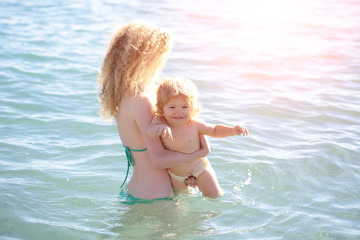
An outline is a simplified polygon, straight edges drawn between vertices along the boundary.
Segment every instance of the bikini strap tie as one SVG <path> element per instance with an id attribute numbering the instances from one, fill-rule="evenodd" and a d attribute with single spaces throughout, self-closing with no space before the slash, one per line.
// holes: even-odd
<path id="1" fill-rule="evenodd" d="M 123 182 L 120 187 L 121 188 L 123 187 L 127 179 L 129 172 L 130 167 L 133 166 L 134 166 L 135 163 L 134 158 L 131 153 L 131 151 L 138 152 L 142 152 L 147 150 L 148 149 L 143 149 L 139 150 L 131 149 L 128 147 L 123 145 L 124 149 L 125 147 L 125 151 L 127 162 L 127 170 L 125 178 Z"/>

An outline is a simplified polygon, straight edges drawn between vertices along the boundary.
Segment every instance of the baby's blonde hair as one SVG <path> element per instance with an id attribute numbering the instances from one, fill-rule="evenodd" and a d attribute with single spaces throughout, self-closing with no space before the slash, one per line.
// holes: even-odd
<path id="1" fill-rule="evenodd" d="M 170 43 L 169 34 L 154 26 L 142 23 L 131 23 L 124 26 L 118 31 L 114 35 L 110 43 L 99 74 L 97 79 L 98 85 L 101 89 L 99 96 L 99 100 L 101 104 L 99 114 L 106 119 L 117 116 L 119 104 L 126 91 L 130 91 L 132 94 L 136 94 L 148 87 L 156 75 L 160 72 L 166 61 L 170 48 Z"/>
<path id="2" fill-rule="evenodd" d="M 156 107 L 155 114 L 159 117 L 163 117 L 164 113 L 163 109 L 166 104 L 173 98 L 180 96 L 184 97 L 186 102 L 190 105 L 191 111 L 191 117 L 195 117 L 198 113 L 200 109 L 198 102 L 198 91 L 196 86 L 193 82 L 188 79 L 177 79 L 173 78 L 171 79 L 167 79 L 162 82 L 159 86 L 157 90 L 157 94 Z"/>

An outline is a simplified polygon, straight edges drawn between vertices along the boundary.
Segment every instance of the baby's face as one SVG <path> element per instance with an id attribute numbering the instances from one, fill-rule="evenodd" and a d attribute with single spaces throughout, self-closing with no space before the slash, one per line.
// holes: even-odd
<path id="1" fill-rule="evenodd" d="M 189 121 L 191 117 L 191 107 L 186 101 L 184 97 L 180 96 L 179 96 L 175 98 L 172 98 L 169 102 L 165 104 L 163 111 L 164 111 L 164 116 L 169 124 L 173 126 L 179 126 L 186 125 Z"/>

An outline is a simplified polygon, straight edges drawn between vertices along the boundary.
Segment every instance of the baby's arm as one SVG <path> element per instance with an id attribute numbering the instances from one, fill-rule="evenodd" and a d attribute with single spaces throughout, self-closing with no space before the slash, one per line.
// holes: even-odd
<path id="1" fill-rule="evenodd" d="M 164 138 L 166 137 L 170 138 L 171 141 L 173 141 L 172 134 L 170 127 L 163 123 L 163 122 L 160 118 L 156 117 L 152 120 L 152 121 L 150 125 L 147 130 L 147 133 L 149 137 L 153 139 L 154 138 L 159 137 L 159 136 Z"/>
<path id="2" fill-rule="evenodd" d="M 207 135 L 213 137 L 222 138 L 235 135 L 241 135 L 246 136 L 248 135 L 248 131 L 246 127 L 242 125 L 237 125 L 233 127 L 225 125 L 219 124 L 215 125 L 206 123 L 207 122 L 202 122 L 198 121 L 199 127 L 199 132 L 200 134 Z"/>

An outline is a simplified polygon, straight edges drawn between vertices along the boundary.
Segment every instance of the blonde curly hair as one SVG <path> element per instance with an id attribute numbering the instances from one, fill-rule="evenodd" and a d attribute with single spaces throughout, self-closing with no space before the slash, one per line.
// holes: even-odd
<path id="1" fill-rule="evenodd" d="M 164 117 L 164 106 L 173 98 L 180 96 L 184 97 L 185 101 L 190 107 L 190 113 L 191 117 L 195 117 L 199 113 L 200 109 L 200 105 L 198 103 L 198 91 L 196 85 L 188 79 L 172 78 L 171 79 L 167 79 L 162 82 L 159 86 L 157 90 L 157 95 L 156 104 L 155 115 L 159 117 Z"/>
<path id="2" fill-rule="evenodd" d="M 99 100 L 101 104 L 99 114 L 106 119 L 117 116 L 119 103 L 126 92 L 129 91 L 134 95 L 144 90 L 150 85 L 154 78 L 161 70 L 165 64 L 167 58 L 170 51 L 170 40 L 169 33 L 163 31 L 159 28 L 149 24 L 141 23 L 131 23 L 124 26 L 118 31 L 114 35 L 110 43 L 97 79 L 98 85 L 101 90 L 99 96 Z"/>

